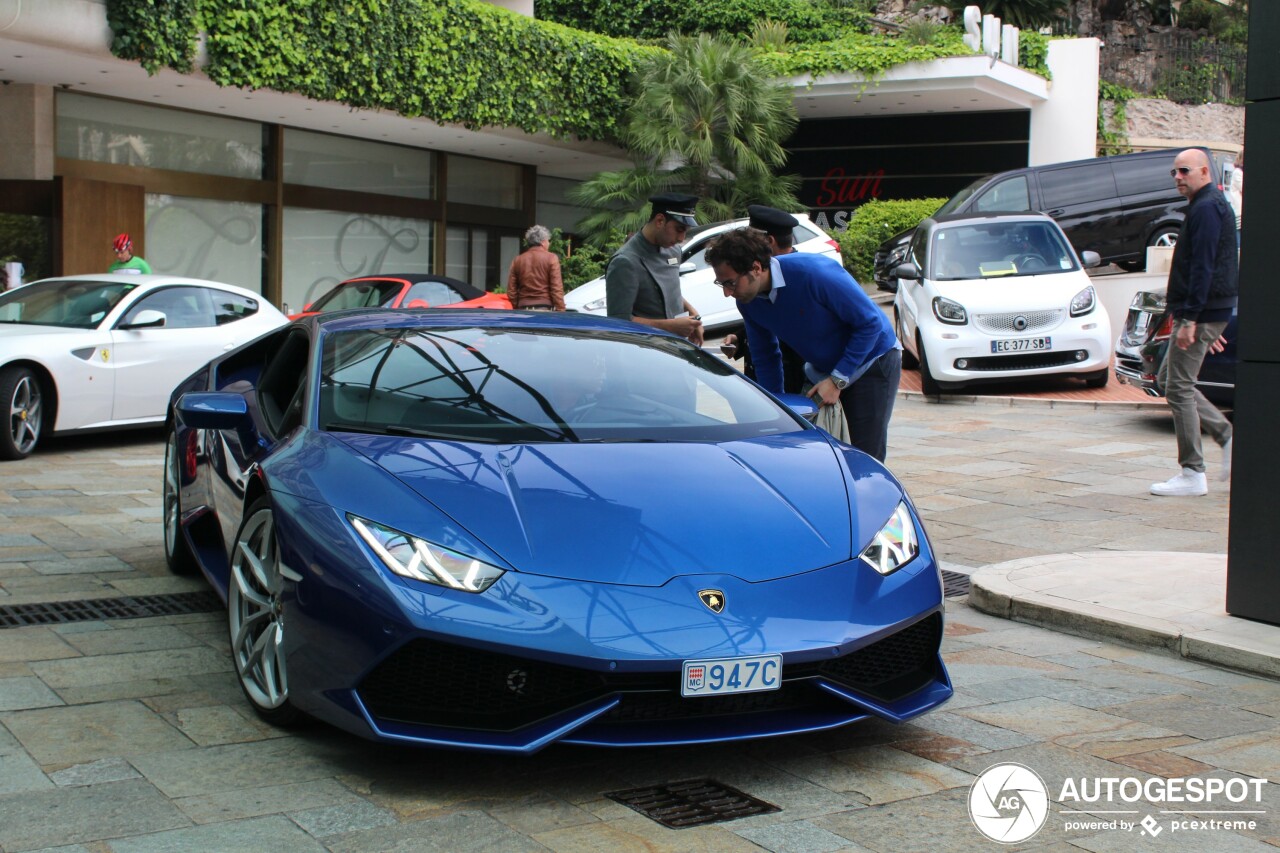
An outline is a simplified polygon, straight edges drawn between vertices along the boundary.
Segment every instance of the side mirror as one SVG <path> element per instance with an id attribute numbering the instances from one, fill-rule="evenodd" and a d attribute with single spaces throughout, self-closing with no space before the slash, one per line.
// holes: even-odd
<path id="1" fill-rule="evenodd" d="M 692 261 L 686 261 L 679 266 L 679 275 L 683 275 L 694 271 L 697 269 L 696 264 Z"/>
<path id="2" fill-rule="evenodd" d="M 899 265 L 892 270 L 891 277 L 908 280 L 918 281 L 922 278 L 919 270 L 914 263 L 907 262 Z"/>
<path id="3" fill-rule="evenodd" d="M 118 327 L 122 330 L 132 330 L 146 328 L 156 328 L 164 326 L 167 319 L 166 314 L 158 310 L 150 309 L 145 309 L 138 312 L 134 319 L 130 322 L 122 324 Z"/>
<path id="4" fill-rule="evenodd" d="M 819 407 L 811 398 L 801 394 L 782 393 L 777 397 L 794 413 L 811 423 L 816 423 Z"/>
<path id="5" fill-rule="evenodd" d="M 1087 250 L 1082 253 L 1081 258 L 1082 265 L 1086 268 L 1093 268 L 1101 265 L 1101 258 L 1098 253 L 1090 250 Z"/>
<path id="6" fill-rule="evenodd" d="M 177 404 L 177 410 L 184 423 L 193 428 L 221 430 L 239 429 L 246 424 L 248 417 L 248 410 L 245 398 L 240 394 L 221 392 L 189 392 L 180 397 Z"/>

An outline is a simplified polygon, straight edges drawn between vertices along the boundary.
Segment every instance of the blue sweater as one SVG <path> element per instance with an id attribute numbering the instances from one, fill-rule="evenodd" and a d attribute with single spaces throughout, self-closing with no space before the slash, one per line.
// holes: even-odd
<path id="1" fill-rule="evenodd" d="M 896 336 L 886 316 L 838 262 L 825 256 L 807 253 L 793 253 L 775 257 L 786 285 L 772 289 L 773 301 L 766 293 L 749 302 L 737 302 L 744 321 L 758 383 L 775 394 L 783 391 L 782 360 L 777 340 L 783 340 L 819 372 L 826 374 L 836 372 L 845 377 L 856 377 L 873 361 L 897 346 Z"/>

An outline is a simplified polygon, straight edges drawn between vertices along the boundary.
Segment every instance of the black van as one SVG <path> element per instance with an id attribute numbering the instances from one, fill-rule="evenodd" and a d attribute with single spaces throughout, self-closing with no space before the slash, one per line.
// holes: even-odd
<path id="1" fill-rule="evenodd" d="M 981 178 L 951 197 L 934 215 L 975 212 L 1040 211 L 1056 219 L 1079 254 L 1087 250 L 1097 252 L 1104 263 L 1115 263 L 1131 271 L 1145 268 L 1147 246 L 1174 245 L 1188 201 L 1179 194 L 1170 173 L 1174 159 L 1181 149 L 1166 149 L 1017 169 Z M 910 238 L 911 230 L 887 239 L 877 252 L 874 276 L 881 289 L 893 290 L 897 284 L 889 274 Z M 1212 154 L 1205 148 L 1217 182 L 1219 171 Z"/>

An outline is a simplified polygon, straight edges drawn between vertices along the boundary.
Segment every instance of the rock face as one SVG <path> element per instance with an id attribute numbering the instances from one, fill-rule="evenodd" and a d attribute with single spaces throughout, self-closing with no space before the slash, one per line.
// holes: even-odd
<path id="1" fill-rule="evenodd" d="M 1182 105 L 1160 99 L 1139 99 L 1130 101 L 1126 107 L 1127 133 L 1130 140 L 1168 140 L 1171 145 L 1191 142 L 1207 144 L 1223 142 L 1243 146 L 1244 128 L 1244 107 L 1220 104 Z M 1113 105 L 1104 102 L 1103 107 L 1109 115 Z"/>

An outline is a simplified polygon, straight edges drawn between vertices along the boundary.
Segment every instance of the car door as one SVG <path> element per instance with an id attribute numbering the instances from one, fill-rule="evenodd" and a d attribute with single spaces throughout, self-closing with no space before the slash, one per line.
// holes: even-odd
<path id="1" fill-rule="evenodd" d="M 1037 174 L 1043 212 L 1057 220 L 1079 255 L 1088 250 L 1095 251 L 1105 260 L 1121 253 L 1123 239 L 1120 235 L 1122 213 L 1119 206 L 1116 183 L 1110 163 L 1103 161 L 1062 167 L 1041 169 Z"/>
<path id="2" fill-rule="evenodd" d="M 112 412 L 112 421 L 162 420 L 169 397 L 178 383 L 211 359 L 243 342 L 233 323 L 218 326 L 210 291 L 206 288 L 193 286 L 174 286 L 148 292 L 129 308 L 112 330 L 112 362 L 115 373 L 115 394 Z M 155 327 L 127 328 L 149 309 L 165 314 L 164 325 Z"/>
<path id="3" fill-rule="evenodd" d="M 920 313 L 930 311 L 924 279 L 928 269 L 928 241 L 931 235 L 925 229 L 917 228 L 912 238 L 910 248 L 905 258 L 906 262 L 914 264 L 921 273 L 921 280 L 899 280 L 895 303 L 898 309 L 901 339 L 914 351 L 916 347 L 916 339 Z"/>

